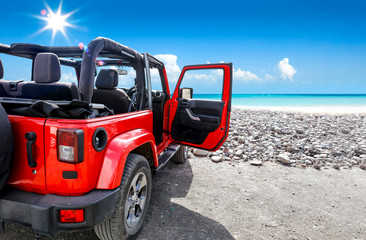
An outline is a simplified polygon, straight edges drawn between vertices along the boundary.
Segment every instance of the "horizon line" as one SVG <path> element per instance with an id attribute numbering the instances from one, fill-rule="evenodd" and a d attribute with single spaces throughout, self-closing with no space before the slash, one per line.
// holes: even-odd
<path id="1" fill-rule="evenodd" d="M 232 95 L 236 95 L 240 94 L 247 95 L 324 95 L 330 95 L 347 96 L 351 95 L 354 96 L 366 96 L 366 93 L 232 93 Z M 192 93 L 195 94 L 213 94 L 218 95 L 223 93 Z"/>

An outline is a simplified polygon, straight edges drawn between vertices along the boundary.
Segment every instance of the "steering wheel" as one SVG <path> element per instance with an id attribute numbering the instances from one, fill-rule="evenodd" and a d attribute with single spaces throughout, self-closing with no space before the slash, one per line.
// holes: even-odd
<path id="1" fill-rule="evenodd" d="M 140 101 L 142 101 L 141 97 L 139 102 L 137 102 L 138 93 L 137 92 L 136 85 L 132 87 L 127 91 L 127 94 L 130 98 L 130 102 L 128 110 L 128 112 L 137 111 L 139 108 Z M 148 99 L 148 94 L 146 89 L 145 94 L 145 99 Z M 144 109 L 148 107 L 148 101 L 146 101 Z"/>
<path id="2" fill-rule="evenodd" d="M 131 98 L 132 101 L 132 97 L 135 92 L 136 94 L 136 85 L 132 87 L 127 91 L 127 95 Z"/>

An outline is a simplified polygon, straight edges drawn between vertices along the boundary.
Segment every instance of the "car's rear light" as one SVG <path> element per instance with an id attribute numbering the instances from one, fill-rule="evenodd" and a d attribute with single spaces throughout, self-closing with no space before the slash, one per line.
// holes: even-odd
<path id="1" fill-rule="evenodd" d="M 83 161 L 84 153 L 84 137 L 83 130 L 79 129 L 59 129 L 57 132 L 57 140 L 58 156 L 58 160 L 63 162 L 74 163 L 79 163 Z"/>
<path id="2" fill-rule="evenodd" d="M 63 223 L 77 223 L 84 222 L 85 220 L 84 209 L 77 209 L 73 210 L 60 210 L 60 222 Z"/>

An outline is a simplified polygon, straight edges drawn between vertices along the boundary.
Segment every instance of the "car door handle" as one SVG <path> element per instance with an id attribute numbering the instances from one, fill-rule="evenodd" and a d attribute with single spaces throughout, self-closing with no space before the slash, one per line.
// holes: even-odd
<path id="1" fill-rule="evenodd" d="M 197 121 L 201 121 L 201 119 L 197 116 L 195 116 L 189 108 L 185 108 L 186 111 L 189 117 L 193 120 Z"/>
<path id="2" fill-rule="evenodd" d="M 210 123 L 214 123 L 216 124 L 220 123 L 220 117 L 215 116 L 203 115 L 197 115 L 192 112 L 190 108 L 185 108 L 186 111 L 188 115 L 192 120 L 197 121 Z"/>
<path id="3" fill-rule="evenodd" d="M 27 151 L 27 155 L 28 163 L 29 167 L 34 168 L 37 166 L 37 162 L 34 160 L 33 155 L 33 144 L 35 143 L 37 136 L 35 132 L 29 132 L 25 134 L 25 137 L 27 141 L 26 146 Z"/>

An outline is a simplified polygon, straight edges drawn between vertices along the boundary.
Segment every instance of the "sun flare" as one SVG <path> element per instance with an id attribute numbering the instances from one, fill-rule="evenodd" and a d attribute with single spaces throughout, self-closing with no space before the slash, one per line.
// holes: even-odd
<path id="1" fill-rule="evenodd" d="M 46 27 L 47 29 L 51 29 L 55 32 L 59 31 L 63 33 L 64 33 L 64 29 L 65 27 L 70 25 L 67 21 L 66 23 L 67 16 L 65 15 L 61 15 L 60 11 L 56 13 L 51 13 L 47 15 L 49 15 L 47 19 L 46 17 L 46 22 L 47 20 L 48 24 Z"/>
<path id="2" fill-rule="evenodd" d="M 66 27 L 76 27 L 68 22 L 67 21 L 67 20 L 70 16 L 76 12 L 76 10 L 73 11 L 66 14 L 61 14 L 62 8 L 62 2 L 61 2 L 57 11 L 53 12 L 47 4 L 46 5 L 47 10 L 43 10 L 42 9 L 41 14 L 45 16 L 38 16 L 36 17 L 42 20 L 44 20 L 47 24 L 47 25 L 37 32 L 37 34 L 45 31 L 46 30 L 52 30 L 52 40 L 51 38 L 52 42 L 57 32 L 61 32 L 63 36 L 67 39 L 68 39 L 65 31 Z"/>

